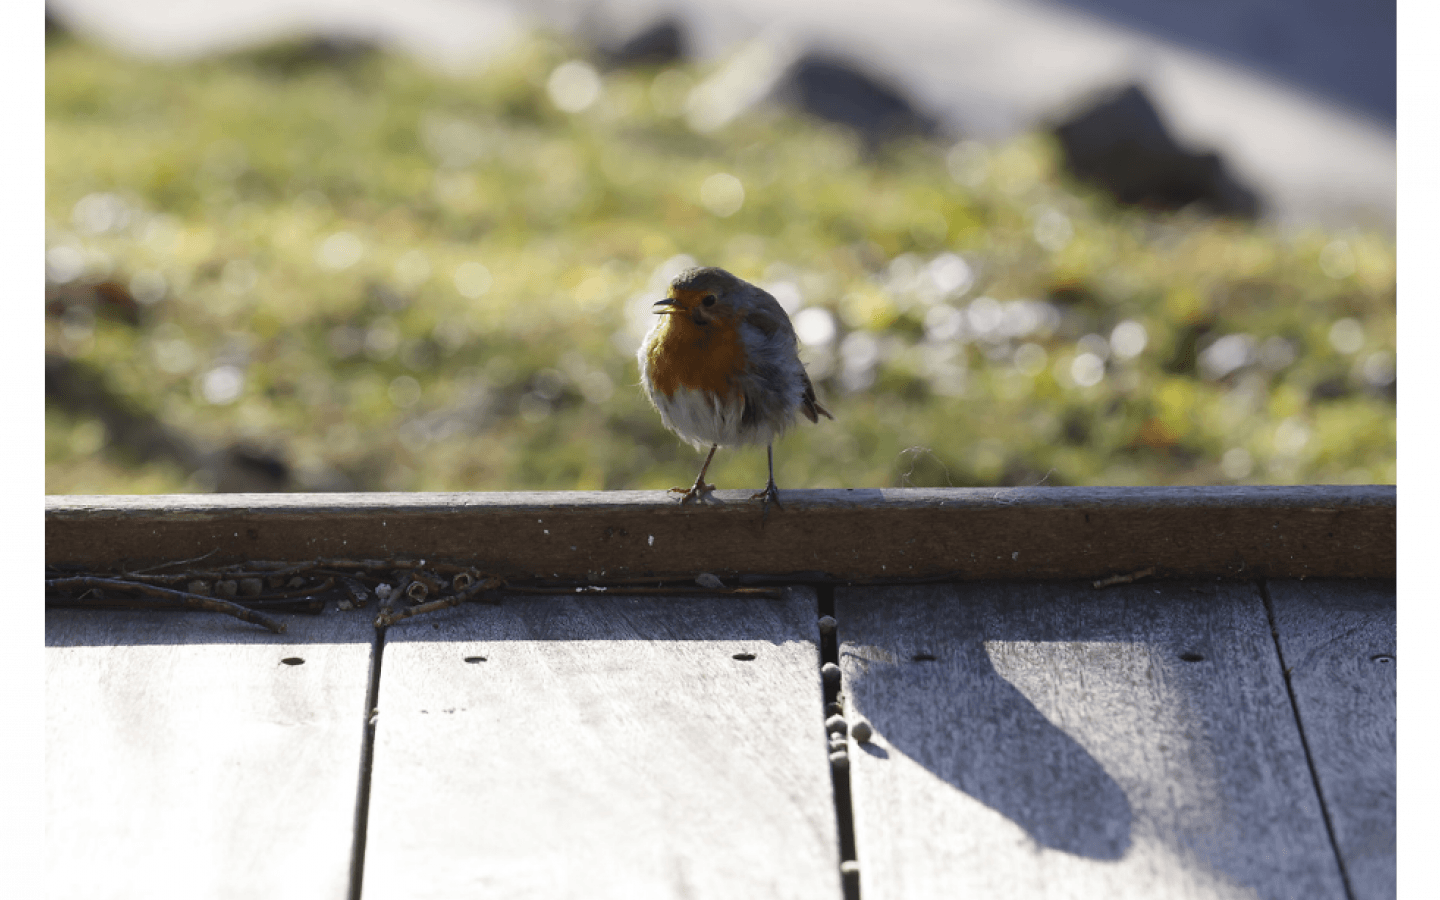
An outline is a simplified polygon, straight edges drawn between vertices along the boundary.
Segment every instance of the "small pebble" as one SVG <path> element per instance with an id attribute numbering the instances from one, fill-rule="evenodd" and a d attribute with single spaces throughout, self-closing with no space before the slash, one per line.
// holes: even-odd
<path id="1" fill-rule="evenodd" d="M 828 662 L 822 666 L 821 672 L 824 683 L 830 685 L 835 685 L 839 684 L 841 677 L 841 669 L 837 664 Z"/>
<path id="2" fill-rule="evenodd" d="M 848 754 L 843 750 L 836 750 L 829 754 L 830 763 L 833 769 L 848 770 L 849 764 Z"/>
<path id="3" fill-rule="evenodd" d="M 832 734 L 828 742 L 829 750 L 832 752 L 847 750 L 847 743 L 846 738 L 842 735 L 836 734 Z"/>
<path id="4" fill-rule="evenodd" d="M 827 718 L 825 722 L 826 732 L 831 733 L 846 734 L 848 730 L 847 722 L 844 718 L 838 715 L 834 715 Z"/>
<path id="5" fill-rule="evenodd" d="M 860 719 L 851 726 L 850 732 L 857 742 L 862 743 L 868 743 L 873 736 L 873 730 L 871 725 L 865 719 Z"/>
<path id="6" fill-rule="evenodd" d="M 206 582 L 197 580 L 187 584 L 187 591 L 193 594 L 198 594 L 206 596 L 210 596 L 210 587 Z"/>
<path id="7" fill-rule="evenodd" d="M 239 591 L 242 596 L 257 596 L 263 591 L 264 584 L 260 578 L 254 577 L 242 579 L 239 583 Z"/>
<path id="8" fill-rule="evenodd" d="M 827 719 L 832 716 L 843 715 L 843 705 L 838 702 L 831 702 L 824 705 L 824 713 Z"/>
<path id="9" fill-rule="evenodd" d="M 226 598 L 233 598 L 237 596 L 238 586 L 234 580 L 224 580 L 217 583 L 216 588 L 219 595 Z"/>
<path id="10" fill-rule="evenodd" d="M 724 589 L 724 584 L 716 575 L 709 573 L 702 573 L 694 579 L 699 586 L 709 589 Z"/>
<path id="11" fill-rule="evenodd" d="M 821 617 L 818 621 L 819 630 L 822 635 L 829 635 L 835 633 L 837 626 L 837 621 L 834 617 L 826 615 Z"/>

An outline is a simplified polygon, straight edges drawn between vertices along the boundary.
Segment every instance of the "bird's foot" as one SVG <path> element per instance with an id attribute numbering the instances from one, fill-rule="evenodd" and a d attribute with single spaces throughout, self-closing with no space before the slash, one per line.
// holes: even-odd
<path id="1" fill-rule="evenodd" d="M 715 485 L 705 482 L 697 477 L 695 484 L 689 488 L 679 487 L 670 488 L 669 492 L 681 494 L 680 503 L 682 505 L 692 502 L 708 503 L 714 499 L 710 495 L 716 490 Z"/>
<path id="2" fill-rule="evenodd" d="M 772 477 L 769 481 L 765 489 L 754 494 L 751 499 L 762 499 L 762 523 L 768 515 L 769 504 L 773 503 L 776 508 L 783 510 L 783 506 L 780 501 L 779 492 L 777 487 Z"/>

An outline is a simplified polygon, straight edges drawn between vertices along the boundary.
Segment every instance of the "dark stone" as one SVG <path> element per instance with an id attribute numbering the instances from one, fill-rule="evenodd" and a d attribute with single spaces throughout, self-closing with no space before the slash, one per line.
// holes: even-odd
<path id="1" fill-rule="evenodd" d="M 1322 402 L 1339 399 L 1349 395 L 1351 391 L 1344 374 L 1335 374 L 1320 380 L 1311 386 L 1310 397 L 1313 402 Z"/>
<path id="2" fill-rule="evenodd" d="M 244 443 L 238 443 L 226 448 L 213 463 L 216 477 L 216 493 L 251 493 L 293 490 L 293 480 L 289 465 L 276 453 L 261 447 Z"/>
<path id="3" fill-rule="evenodd" d="M 678 22 L 663 18 L 614 47 L 601 47 L 598 52 L 604 65 L 615 68 L 634 66 L 667 65 L 681 61 L 687 56 L 687 44 L 683 30 Z"/>
<path id="4" fill-rule="evenodd" d="M 1052 129 L 1063 148 L 1068 169 L 1078 178 L 1094 183 L 1110 192 L 1120 203 L 1170 211 L 1197 203 L 1217 214 L 1246 218 L 1257 217 L 1261 205 L 1255 193 L 1228 173 L 1221 159 L 1213 152 L 1193 152 L 1181 146 L 1169 132 L 1149 97 L 1137 86 L 1131 85 L 1108 95 Z"/>
<path id="5" fill-rule="evenodd" d="M 292 78 L 317 70 L 331 70 L 348 71 L 357 70 L 379 59 L 383 52 L 379 44 L 369 39 L 337 34 L 319 34 L 290 39 L 236 52 L 234 58 L 247 61 L 262 71 L 283 78 Z"/>
<path id="6" fill-rule="evenodd" d="M 936 122 L 915 109 L 901 93 L 859 69 L 852 63 L 816 54 L 807 54 L 792 65 L 777 87 L 775 94 L 777 98 L 794 104 L 810 115 L 851 128 L 857 132 L 872 149 L 887 140 L 904 135 L 930 136 L 936 132 Z"/>
<path id="7" fill-rule="evenodd" d="M 47 40 L 64 38 L 69 37 L 69 29 L 66 24 L 47 3 L 44 10 L 45 33 Z"/>

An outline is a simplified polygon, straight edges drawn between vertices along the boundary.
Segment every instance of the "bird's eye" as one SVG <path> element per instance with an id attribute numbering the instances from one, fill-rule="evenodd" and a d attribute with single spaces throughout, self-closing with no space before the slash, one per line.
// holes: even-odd
<path id="1" fill-rule="evenodd" d="M 702 303 L 704 306 L 709 307 L 713 306 L 716 302 L 716 297 L 713 295 L 708 295 L 703 298 Z"/>

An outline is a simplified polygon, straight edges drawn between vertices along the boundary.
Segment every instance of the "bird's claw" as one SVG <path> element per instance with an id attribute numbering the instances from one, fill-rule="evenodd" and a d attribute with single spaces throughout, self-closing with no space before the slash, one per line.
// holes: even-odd
<path id="1" fill-rule="evenodd" d="M 752 495 L 751 499 L 762 499 L 762 522 L 768 515 L 769 504 L 773 503 L 777 509 L 783 510 L 783 506 L 780 501 L 779 492 L 777 486 L 772 478 L 767 484 L 766 488 Z"/>
<path id="2" fill-rule="evenodd" d="M 696 483 L 689 488 L 681 487 L 676 487 L 669 489 L 669 493 L 677 493 L 682 495 L 679 502 L 683 505 L 692 502 L 709 503 L 712 499 L 711 495 L 715 489 L 715 485 L 697 479 Z"/>

